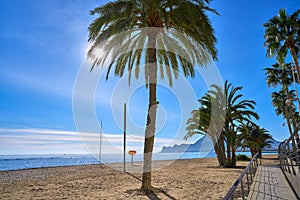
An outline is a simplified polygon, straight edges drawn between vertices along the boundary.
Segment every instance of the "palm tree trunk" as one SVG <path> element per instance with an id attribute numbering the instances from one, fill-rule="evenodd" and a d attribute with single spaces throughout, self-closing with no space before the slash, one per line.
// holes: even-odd
<path id="1" fill-rule="evenodd" d="M 297 123 L 293 114 L 291 110 L 286 104 L 284 101 L 286 116 L 286 118 L 288 125 L 291 137 L 295 138 L 296 142 L 295 143 L 293 139 L 292 145 L 295 152 L 296 151 L 300 148 L 300 142 L 299 138 L 298 129 Z M 288 88 L 289 87 L 285 86 L 285 91 L 287 95 L 288 99 L 290 99 Z M 291 119 L 292 121 L 292 127 L 289 122 Z M 293 130 L 292 128 L 293 126 Z"/>
<path id="2" fill-rule="evenodd" d="M 253 158 L 255 154 L 255 150 L 252 148 L 254 147 L 250 148 L 251 154 L 252 159 Z"/>
<path id="3" fill-rule="evenodd" d="M 294 48 L 294 46 L 290 46 L 289 48 L 292 55 L 292 56 L 295 66 L 297 74 L 298 84 L 300 80 L 300 70 L 299 66 L 298 57 L 296 52 Z M 294 135 L 295 135 L 298 146 L 299 149 L 300 147 L 299 147 L 300 145 L 300 141 L 298 131 L 298 126 L 297 124 L 294 130 Z M 298 108 L 299 110 L 300 108 L 300 100 L 298 96 L 298 93 L 297 88 L 295 88 L 297 96 Z"/>
<path id="4" fill-rule="evenodd" d="M 222 135 L 221 135 L 215 139 L 214 144 L 214 149 L 216 153 L 219 165 L 221 166 L 225 166 L 226 162 L 225 150 L 224 145 L 224 139 Z"/>
<path id="5" fill-rule="evenodd" d="M 219 137 L 219 146 L 221 153 L 220 152 L 220 157 L 222 162 L 222 166 L 224 166 L 226 163 L 225 147 L 224 142 L 224 136 L 222 132 L 221 135 Z"/>
<path id="6" fill-rule="evenodd" d="M 290 134 L 291 136 L 293 133 L 293 131 L 289 121 L 290 121 L 288 115 L 286 119 L 286 120 Z"/>
<path id="7" fill-rule="evenodd" d="M 229 138 L 228 136 L 226 144 L 227 156 L 227 164 L 225 165 L 230 166 L 231 164 L 231 148 Z"/>
<path id="8" fill-rule="evenodd" d="M 239 142 L 237 139 L 237 136 L 236 131 L 234 131 L 231 133 L 235 135 L 233 135 L 233 140 L 231 148 L 232 148 L 232 158 L 231 167 L 236 167 L 236 150 L 240 143 Z"/>
<path id="9" fill-rule="evenodd" d="M 232 148 L 232 158 L 231 167 L 236 167 L 236 152 L 235 154 L 236 150 L 235 148 Z"/>
<path id="10" fill-rule="evenodd" d="M 226 136 L 227 137 L 226 142 L 227 159 L 227 167 L 230 167 L 232 162 L 231 151 L 232 139 L 232 135 L 230 134 L 232 134 L 229 127 L 227 127 Z"/>
<path id="11" fill-rule="evenodd" d="M 297 78 L 299 82 L 300 80 L 300 72 L 299 65 L 298 61 L 297 54 L 295 51 L 294 47 L 292 46 L 290 47 L 289 48 L 291 52 L 292 56 L 295 66 L 297 74 Z"/>
<path id="12" fill-rule="evenodd" d="M 287 103 L 286 105 L 286 101 L 283 102 L 284 112 L 285 118 L 287 122 L 288 128 L 291 136 L 293 133 L 293 132 L 290 122 L 290 116 L 288 110 L 289 109 Z M 285 92 L 289 100 L 289 97 L 290 99 L 288 88 L 287 86 L 283 86 L 284 89 L 285 87 Z"/>
<path id="13" fill-rule="evenodd" d="M 298 130 L 297 123 L 293 114 L 292 110 L 288 108 L 289 112 L 289 116 L 291 117 L 293 130 L 291 136 L 292 138 L 293 136 L 292 143 L 293 150 L 294 152 L 298 151 L 299 147 L 300 149 L 299 144 L 300 146 L 299 139 Z M 295 141 L 296 139 L 296 143 Z"/>
<path id="14" fill-rule="evenodd" d="M 219 144 L 215 144 L 214 146 L 214 150 L 217 156 L 217 159 L 220 166 L 223 166 L 224 164 L 221 157 L 221 151 L 218 145 Z"/>
<path id="15" fill-rule="evenodd" d="M 298 127 L 297 122 L 293 113 L 290 108 L 289 110 L 292 122 L 293 127 L 293 131 L 291 135 L 294 139 L 295 138 L 297 144 L 295 144 L 295 147 L 299 149 L 300 147 L 299 136 L 298 131 Z"/>
<path id="16" fill-rule="evenodd" d="M 298 84 L 300 80 L 300 70 L 298 60 L 297 54 L 293 46 L 291 47 L 290 48 L 290 52 L 291 50 L 292 57 L 294 61 L 295 66 L 297 74 Z M 298 131 L 298 125 L 296 125 L 296 129 L 294 129 L 294 133 L 296 137 L 297 145 L 298 143 L 298 148 L 300 148 L 299 145 L 300 145 L 300 141 Z M 297 96 L 298 108 L 299 110 L 300 108 L 300 100 L 298 95 L 298 91 L 297 88 L 295 88 Z"/>
<path id="17" fill-rule="evenodd" d="M 258 154 L 258 158 L 262 158 L 262 150 L 261 147 L 258 151 L 259 155 Z"/>
<path id="18" fill-rule="evenodd" d="M 225 165 L 226 161 L 225 149 L 224 140 L 224 135 L 220 135 L 219 139 L 220 137 L 220 144 L 221 154 L 222 152 L 221 156 L 223 164 L 223 167 Z"/>
<path id="19" fill-rule="evenodd" d="M 156 93 L 157 77 L 156 54 L 156 48 L 148 48 L 147 68 L 148 72 L 149 84 L 149 98 L 148 111 L 146 128 L 145 132 L 144 151 L 144 163 L 143 168 L 142 185 L 142 189 L 146 191 L 152 190 L 151 178 L 152 166 L 152 153 L 154 145 L 154 141 L 156 122 L 157 102 Z M 156 36 L 153 34 L 149 34 L 149 43 L 150 47 L 155 47 L 156 41 Z"/>

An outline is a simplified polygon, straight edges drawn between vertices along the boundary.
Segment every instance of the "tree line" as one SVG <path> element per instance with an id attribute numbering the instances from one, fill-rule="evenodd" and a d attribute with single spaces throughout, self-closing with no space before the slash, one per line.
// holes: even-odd
<path id="1" fill-rule="evenodd" d="M 199 100 L 200 106 L 198 109 L 192 111 L 192 116 L 188 119 L 187 123 L 185 139 L 187 139 L 197 134 L 202 134 L 208 136 L 212 139 L 217 157 L 220 166 L 231 167 L 236 167 L 236 151 L 238 147 L 249 148 L 253 157 L 257 152 L 261 158 L 263 148 L 270 147 L 272 141 L 272 137 L 265 128 L 263 128 L 256 124 L 254 120 L 258 120 L 259 116 L 255 111 L 256 101 L 244 99 L 241 93 L 242 87 L 236 87 L 231 83 L 226 80 L 223 87 L 219 86 L 213 85 L 211 90 L 210 90 Z"/>

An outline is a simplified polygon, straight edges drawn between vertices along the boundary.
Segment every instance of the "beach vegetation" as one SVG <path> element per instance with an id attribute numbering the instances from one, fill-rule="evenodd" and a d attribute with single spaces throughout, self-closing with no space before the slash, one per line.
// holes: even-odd
<path id="1" fill-rule="evenodd" d="M 226 80 L 223 87 L 214 85 L 199 101 L 200 105 L 198 109 L 191 112 L 192 116 L 188 119 L 187 123 L 185 139 L 187 139 L 197 134 L 201 134 L 209 136 L 212 140 L 214 144 L 214 149 L 217 155 L 218 161 L 220 166 L 232 167 L 236 167 L 236 150 L 241 144 L 242 139 L 239 135 L 239 127 L 243 124 L 251 122 L 255 119 L 259 119 L 258 114 L 254 111 L 256 103 L 252 100 L 244 99 L 241 93 L 242 87 L 236 87 L 231 83 Z M 214 116 L 212 112 L 213 105 L 216 106 L 222 106 L 221 110 L 225 110 L 224 120 L 221 120 L 224 122 L 219 130 L 214 128 L 216 125 L 215 121 L 212 116 Z M 222 118 L 222 115 L 217 116 Z"/>
<path id="2" fill-rule="evenodd" d="M 255 124 L 251 122 L 249 122 L 245 124 L 241 124 L 239 128 L 239 133 L 238 137 L 240 137 L 240 142 L 241 140 L 240 146 L 244 149 L 249 148 L 249 149 L 253 158 L 256 153 L 259 153 L 257 158 L 262 158 L 262 152 L 264 148 L 270 148 L 272 143 L 273 143 L 273 139 L 272 135 L 268 133 L 268 131 L 264 128 L 262 128 Z"/>
<path id="3" fill-rule="evenodd" d="M 236 158 L 238 162 L 239 161 L 250 161 L 251 159 L 247 156 L 243 154 L 238 154 Z"/>

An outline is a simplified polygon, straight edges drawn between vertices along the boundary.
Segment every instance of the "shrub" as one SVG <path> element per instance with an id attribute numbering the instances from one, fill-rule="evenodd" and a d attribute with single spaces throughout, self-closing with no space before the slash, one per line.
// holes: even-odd
<path id="1" fill-rule="evenodd" d="M 250 161 L 251 159 L 247 156 L 243 154 L 238 154 L 236 158 L 237 161 Z"/>

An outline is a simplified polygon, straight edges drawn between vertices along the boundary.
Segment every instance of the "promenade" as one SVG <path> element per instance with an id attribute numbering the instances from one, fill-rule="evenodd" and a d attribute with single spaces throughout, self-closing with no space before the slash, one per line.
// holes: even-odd
<path id="1" fill-rule="evenodd" d="M 248 199 L 253 200 L 274 200 L 296 200 L 297 198 L 292 190 L 279 166 L 279 165 L 272 163 L 274 164 L 266 164 L 262 163 L 259 167 L 256 173 L 256 175 L 249 194 Z"/>

